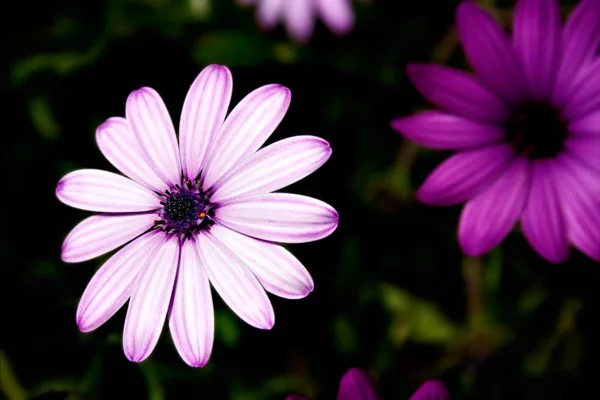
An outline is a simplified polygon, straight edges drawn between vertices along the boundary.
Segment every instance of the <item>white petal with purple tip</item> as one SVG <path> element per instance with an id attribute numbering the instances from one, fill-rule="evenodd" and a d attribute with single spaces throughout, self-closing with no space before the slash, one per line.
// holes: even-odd
<path id="1" fill-rule="evenodd" d="M 79 302 L 76 315 L 77 324 L 82 332 L 89 332 L 100 326 L 116 313 L 125 303 L 129 297 L 138 276 L 148 258 L 164 237 L 161 232 L 154 231 L 135 240 L 116 253 L 100 267 L 88 284 Z"/>
<path id="2" fill-rule="evenodd" d="M 149 257 L 132 291 L 125 321 L 123 336 L 123 347 L 126 357 L 131 361 L 140 362 L 147 358 L 154 348 L 160 336 L 168 309 L 178 266 L 180 251 L 179 240 L 175 237 L 168 238 L 164 237 L 162 242 Z"/>
<path id="3" fill-rule="evenodd" d="M 170 332 L 174 343 L 182 359 L 189 365 L 193 367 L 202 367 L 207 363 L 212 350 L 214 334 L 214 313 L 209 280 L 199 256 L 195 239 L 183 241 L 181 249 L 181 256 L 172 302 L 169 319 Z"/>
<path id="4" fill-rule="evenodd" d="M 120 175 L 105 171 L 93 169 L 82 169 L 70 173 L 64 176 L 59 182 L 56 189 L 56 195 L 60 201 L 70 206 L 90 211 L 122 213 L 150 211 L 160 208 L 160 199 L 154 192 L 131 180 Z"/>
<path id="5" fill-rule="evenodd" d="M 311 36 L 314 30 L 317 9 L 313 1 L 297 0 L 286 0 L 286 3 L 282 11 L 286 29 L 291 37 L 300 42 L 306 42 Z"/>
<path id="6" fill-rule="evenodd" d="M 199 236 L 197 242 L 199 254 L 211 283 L 224 301 L 240 318 L 250 325 L 260 329 L 271 329 L 274 324 L 275 318 L 272 306 L 264 290 L 256 278 L 242 260 L 238 257 L 223 243 L 208 231 L 204 231 Z"/>
<path id="7" fill-rule="evenodd" d="M 260 150 L 249 157 L 235 167 L 214 185 L 215 189 L 211 196 L 211 201 L 218 202 L 237 196 L 271 192 L 287 186 L 309 175 L 325 163 L 331 155 L 331 148 L 325 140 L 312 136 L 296 136 L 279 141 Z"/>
<path id="8" fill-rule="evenodd" d="M 210 231 L 216 238 L 227 245 L 248 267 L 267 291 L 281 297 L 291 299 L 298 299 L 307 296 L 314 288 L 313 280 L 304 266 L 289 251 L 277 244 L 256 239 L 238 233 L 225 227 L 215 224 Z"/>
<path id="9" fill-rule="evenodd" d="M 150 189 L 161 192 L 165 189 L 165 184 L 146 160 L 144 153 L 139 144 L 127 120 L 120 117 L 111 117 L 96 129 L 96 141 L 101 151 L 108 161 L 126 176 Z"/>
<path id="10" fill-rule="evenodd" d="M 131 93 L 128 97 L 126 103 L 126 116 L 145 155 L 146 160 L 153 168 L 156 173 L 167 185 L 173 185 L 181 183 L 181 170 L 179 149 L 175 131 L 167 109 L 159 94 L 153 88 L 144 87 Z"/>
<path id="11" fill-rule="evenodd" d="M 348 33 L 354 27 L 354 12 L 350 0 L 316 0 L 316 4 L 321 18 L 330 29 L 336 34 L 340 35 Z"/>
<path id="12" fill-rule="evenodd" d="M 211 144 L 217 136 L 225 119 L 231 97 L 233 84 L 230 71 L 225 66 L 211 65 L 202 70 L 192 85 L 186 97 L 181 114 L 180 131 L 180 150 L 184 174 L 187 179 L 193 180 L 197 178 L 208 154 Z"/>
<path id="13" fill-rule="evenodd" d="M 279 85 L 273 84 L 264 86 L 251 92 L 237 105 L 224 122 L 218 138 L 211 147 L 208 162 L 205 163 L 203 174 L 203 187 L 208 189 L 222 176 L 231 170 L 237 163 L 250 155 L 260 148 L 282 120 L 289 106 L 291 95 L 289 89 Z"/>
<path id="14" fill-rule="evenodd" d="M 111 251 L 136 237 L 152 227 L 154 221 L 157 217 L 155 213 L 144 213 L 140 214 L 106 214 L 96 215 L 89 217 L 77 225 L 68 235 L 63 243 L 61 257 L 63 261 L 71 263 L 85 261 L 96 257 Z"/>
<path id="15" fill-rule="evenodd" d="M 321 239 L 330 235 L 336 228 L 338 224 L 338 213 L 329 205 L 319 200 L 304 196 L 285 193 L 271 193 L 246 196 L 234 199 L 221 205 L 215 212 L 215 220 L 236 231 L 253 237 L 274 242 L 295 243 L 309 242 Z"/>
<path id="16" fill-rule="evenodd" d="M 261 0 L 257 5 L 257 19 L 260 26 L 265 29 L 271 29 L 278 23 L 282 16 L 285 4 L 285 0 Z"/>

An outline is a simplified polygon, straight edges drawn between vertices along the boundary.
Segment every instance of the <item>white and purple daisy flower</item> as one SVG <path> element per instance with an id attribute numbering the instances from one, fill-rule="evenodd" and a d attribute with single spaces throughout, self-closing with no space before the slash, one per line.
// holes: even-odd
<path id="1" fill-rule="evenodd" d="M 464 254 L 479 256 L 496 247 L 509 233 L 517 221 L 531 246 L 543 257 L 553 263 L 562 263 L 568 258 L 570 243 L 593 260 L 600 261 L 600 58 L 597 53 L 600 42 L 600 0 L 582 0 L 574 10 L 563 28 L 561 24 L 559 3 L 555 0 L 518 0 L 515 10 L 512 37 L 508 39 L 499 23 L 474 2 L 465 1 L 457 8 L 456 25 L 460 41 L 475 74 L 443 66 L 414 64 L 407 67 L 409 78 L 424 97 L 445 111 L 429 111 L 392 121 L 392 127 L 417 143 L 433 148 L 459 151 L 434 170 L 417 192 L 417 198 L 427 204 L 444 206 L 466 202 L 460 218 L 458 238 Z"/>
<path id="2" fill-rule="evenodd" d="M 274 311 L 265 291 L 290 299 L 303 298 L 313 290 L 313 281 L 304 266 L 289 252 L 274 242 L 295 243 L 314 241 L 330 235 L 337 227 L 339 214 L 330 206 L 313 198 L 287 193 L 272 193 L 312 173 L 328 160 L 332 150 L 327 142 L 315 136 L 296 136 L 276 142 L 259 150 L 284 117 L 290 102 L 290 89 L 276 84 L 263 86 L 250 93 L 226 116 L 232 92 L 232 76 L 225 66 L 210 65 L 202 71 L 191 86 L 184 103 L 179 130 L 179 143 L 167 109 L 157 92 L 147 87 L 132 92 L 126 101 L 126 118 L 111 117 L 97 129 L 96 137 L 99 148 L 106 158 L 128 178 L 111 172 L 89 169 L 73 171 L 61 179 L 56 190 L 57 198 L 69 206 L 102 213 L 83 220 L 69 234 L 63 243 L 62 260 L 73 263 L 89 260 L 126 244 L 99 269 L 89 283 L 79 303 L 76 320 L 81 332 L 92 331 L 109 319 L 129 300 L 123 335 L 124 352 L 129 360 L 139 362 L 147 358 L 154 348 L 168 316 L 171 335 L 179 354 L 188 365 L 199 367 L 205 365 L 212 351 L 214 323 L 210 284 L 244 322 L 261 329 L 270 329 L 274 324 Z"/>
<path id="3" fill-rule="evenodd" d="M 357 368 L 350 368 L 343 376 L 341 380 L 337 396 L 337 400 L 379 400 L 380 396 L 372 380 L 367 373 Z M 448 400 L 449 396 L 444 384 L 437 380 L 428 380 L 411 396 L 409 400 Z M 306 397 L 297 394 L 287 396 L 286 400 L 309 400 Z"/>
<path id="4" fill-rule="evenodd" d="M 281 22 L 285 25 L 288 33 L 292 38 L 300 42 L 307 42 L 312 35 L 315 27 L 316 19 L 320 18 L 335 35 L 344 35 L 350 32 L 354 26 L 354 15 L 351 0 L 238 0 L 239 4 L 256 6 L 256 16 L 258 23 L 263 29 L 270 30 Z"/>

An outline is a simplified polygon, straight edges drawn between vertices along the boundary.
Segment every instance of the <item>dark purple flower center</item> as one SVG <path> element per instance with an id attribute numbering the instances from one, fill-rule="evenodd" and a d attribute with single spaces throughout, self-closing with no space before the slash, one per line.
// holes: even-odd
<path id="1" fill-rule="evenodd" d="M 559 112 L 549 104 L 540 102 L 528 102 L 514 109 L 506 126 L 508 141 L 513 144 L 515 151 L 520 154 L 533 158 L 548 158 L 556 156 L 561 150 L 568 133 L 567 124 L 561 117 Z"/>
<path id="2" fill-rule="evenodd" d="M 161 203 L 164 207 L 158 212 L 160 219 L 155 221 L 155 225 L 167 232 L 178 234 L 184 237 L 189 237 L 193 234 L 209 228 L 214 222 L 212 216 L 213 204 L 210 203 L 208 197 L 197 183 L 188 180 L 182 188 L 179 184 L 170 190 L 165 190 L 164 199 Z"/>

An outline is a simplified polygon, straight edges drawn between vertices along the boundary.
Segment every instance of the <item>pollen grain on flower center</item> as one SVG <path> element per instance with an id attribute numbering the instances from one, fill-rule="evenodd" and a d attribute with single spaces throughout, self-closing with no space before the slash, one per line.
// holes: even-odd
<path id="1" fill-rule="evenodd" d="M 528 102 L 514 109 L 506 125 L 507 135 L 507 139 L 513 146 L 517 153 L 533 158 L 548 158 L 556 156 L 562 149 L 564 141 L 568 134 L 567 124 L 562 119 L 558 110 L 557 110 L 549 104 L 541 102 Z"/>
<path id="2" fill-rule="evenodd" d="M 164 200 L 160 203 L 164 206 L 158 213 L 160 219 L 155 221 L 155 225 L 167 232 L 178 234 L 184 237 L 190 237 L 192 234 L 209 228 L 214 222 L 211 216 L 211 212 L 212 206 L 203 190 L 194 183 L 186 180 L 184 188 L 178 185 L 174 188 L 165 191 Z"/>

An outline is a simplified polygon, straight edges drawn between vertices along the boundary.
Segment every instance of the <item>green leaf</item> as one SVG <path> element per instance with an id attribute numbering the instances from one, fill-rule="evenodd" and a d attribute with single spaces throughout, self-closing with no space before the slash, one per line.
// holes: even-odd
<path id="1" fill-rule="evenodd" d="M 237 319 L 231 312 L 221 311 L 220 310 L 215 312 L 215 331 L 216 335 L 226 346 L 230 347 L 234 347 L 238 344 L 240 337 L 240 331 Z"/>
<path id="2" fill-rule="evenodd" d="M 29 99 L 29 111 L 33 125 L 43 138 L 51 140 L 57 139 L 60 133 L 60 129 L 54 117 L 48 100 L 42 96 L 38 96 Z"/>
<path id="3" fill-rule="evenodd" d="M 25 390 L 17 379 L 13 372 L 10 364 L 8 360 L 4 351 L 0 349 L 0 388 L 2 392 L 8 400 L 23 400 L 27 399 L 27 394 Z"/>
<path id="4" fill-rule="evenodd" d="M 246 32 L 238 31 L 222 31 L 206 34 L 194 45 L 191 51 L 192 58 L 197 62 L 204 65 L 213 63 L 222 64 L 232 67 L 246 67 L 260 64 L 272 58 L 273 52 L 271 45 L 259 36 L 250 35 Z"/>

